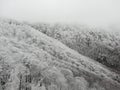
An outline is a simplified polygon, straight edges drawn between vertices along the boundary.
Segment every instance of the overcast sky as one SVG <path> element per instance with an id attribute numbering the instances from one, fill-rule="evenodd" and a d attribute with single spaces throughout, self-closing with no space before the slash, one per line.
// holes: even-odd
<path id="1" fill-rule="evenodd" d="M 11 18 L 19 20 L 29 21 L 34 22 L 62 22 L 83 23 L 96 25 L 113 24 L 120 24 L 120 0 L 0 0 L 0 17 L 4 17 Z"/>

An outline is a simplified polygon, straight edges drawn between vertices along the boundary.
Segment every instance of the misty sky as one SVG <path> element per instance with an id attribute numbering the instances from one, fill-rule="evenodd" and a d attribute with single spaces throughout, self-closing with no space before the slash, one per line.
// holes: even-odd
<path id="1" fill-rule="evenodd" d="M 35 22 L 63 22 L 82 23 L 99 25 L 110 24 L 120 24 L 120 0 L 0 0 L 0 17 L 4 17 L 11 18 L 18 20 L 28 21 Z"/>

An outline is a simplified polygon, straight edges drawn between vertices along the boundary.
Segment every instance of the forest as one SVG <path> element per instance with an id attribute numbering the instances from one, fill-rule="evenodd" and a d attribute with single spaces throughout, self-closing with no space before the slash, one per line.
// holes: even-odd
<path id="1" fill-rule="evenodd" d="M 75 25 L 55 23 L 56 24 L 44 23 L 36 23 L 20 22 L 15 20 L 9 19 L 0 19 L 0 90 L 120 90 L 120 46 L 120 33 L 110 32 L 105 31 L 98 28 L 93 28 L 83 25 Z"/>

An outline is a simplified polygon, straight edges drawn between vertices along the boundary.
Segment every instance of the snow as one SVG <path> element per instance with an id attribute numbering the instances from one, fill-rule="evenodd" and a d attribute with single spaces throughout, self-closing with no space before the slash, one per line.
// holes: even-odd
<path id="1" fill-rule="evenodd" d="M 87 88 L 91 88 L 89 85 L 91 80 L 93 86 L 92 88 L 96 88 L 96 90 L 100 90 L 95 87 L 94 87 L 96 82 L 92 81 L 95 77 L 97 81 L 98 79 L 97 87 L 104 88 L 106 89 L 104 90 L 113 90 L 113 88 L 115 88 L 115 90 L 119 90 L 120 85 L 118 84 L 120 83 L 111 78 L 116 77 L 112 74 L 117 75 L 117 74 L 105 68 L 100 64 L 89 58 L 80 54 L 76 51 L 68 47 L 64 44 L 57 40 L 53 38 L 48 36 L 26 24 L 25 25 L 18 22 L 17 21 L 13 23 L 9 23 L 9 20 L 0 20 L 0 68 L 1 66 L 0 75 L 0 79 L 4 84 L 0 83 L 0 89 L 5 90 L 17 90 L 17 89 L 21 90 L 25 90 L 29 88 L 33 90 L 58 90 L 62 88 L 61 90 L 87 90 Z M 98 83 L 106 82 L 104 81 L 109 81 L 107 85 L 117 85 L 111 89 Z"/>

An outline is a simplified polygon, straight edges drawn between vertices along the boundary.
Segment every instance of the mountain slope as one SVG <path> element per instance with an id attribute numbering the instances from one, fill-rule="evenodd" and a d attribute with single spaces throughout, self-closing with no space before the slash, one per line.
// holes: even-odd
<path id="1" fill-rule="evenodd" d="M 59 41 L 48 36 L 36 30 L 25 24 L 14 21 L 4 20 L 0 20 L 0 90 L 119 90 L 120 86 L 119 75 L 105 68 L 100 64 L 89 58 L 82 55 L 63 44 Z"/>
<path id="2" fill-rule="evenodd" d="M 38 24 L 33 24 L 29 25 L 43 33 L 60 41 L 64 44 L 73 49 L 79 52 L 79 53 L 89 57 L 103 64 L 112 69 L 118 73 L 120 72 L 120 50 L 120 33 L 110 32 L 103 30 L 104 29 L 93 28 L 83 25 L 78 25 L 60 24 L 53 24 L 37 23 Z"/>

